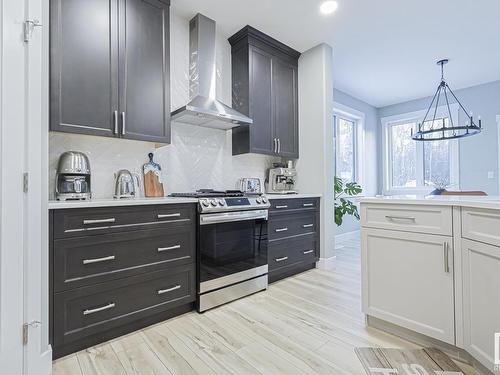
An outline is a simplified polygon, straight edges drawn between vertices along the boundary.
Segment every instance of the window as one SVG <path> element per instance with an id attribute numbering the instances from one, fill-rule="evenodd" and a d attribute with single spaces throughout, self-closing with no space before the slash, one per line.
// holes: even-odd
<path id="1" fill-rule="evenodd" d="M 346 119 L 335 115 L 336 152 L 336 175 L 341 178 L 347 181 L 356 181 L 356 123 L 354 120 Z"/>
<path id="2" fill-rule="evenodd" d="M 458 140 L 452 140 L 421 142 L 411 140 L 411 133 L 417 128 L 418 122 L 425 115 L 422 111 L 413 113 L 381 119 L 384 126 L 384 153 L 385 157 L 384 168 L 384 194 L 409 194 L 428 193 L 436 186 L 445 186 L 457 189 L 459 184 L 458 151 Z M 442 108 L 439 112 L 436 121 L 443 122 L 448 125 L 450 121 L 449 114 Z M 458 107 L 452 106 L 452 116 L 458 113 Z M 431 126 L 430 121 L 423 126 Z"/>

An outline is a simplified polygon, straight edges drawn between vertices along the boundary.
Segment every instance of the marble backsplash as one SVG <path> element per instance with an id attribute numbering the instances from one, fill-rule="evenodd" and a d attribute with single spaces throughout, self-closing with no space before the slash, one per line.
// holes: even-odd
<path id="1" fill-rule="evenodd" d="M 142 165 L 148 161 L 147 153 L 153 152 L 156 160 L 162 167 L 164 188 L 166 193 L 192 191 L 202 188 L 230 189 L 235 187 L 238 179 L 242 177 L 258 177 L 264 183 L 266 171 L 278 158 L 263 155 L 251 154 L 232 156 L 232 147 L 231 132 L 182 124 L 172 123 L 172 144 L 156 149 L 155 144 L 146 142 L 51 132 L 49 139 L 49 198 L 53 200 L 55 189 L 55 175 L 59 156 L 66 151 L 82 151 L 89 157 L 92 170 L 92 192 L 94 198 L 111 198 L 114 191 L 114 173 L 120 169 L 127 169 L 142 175 Z"/>

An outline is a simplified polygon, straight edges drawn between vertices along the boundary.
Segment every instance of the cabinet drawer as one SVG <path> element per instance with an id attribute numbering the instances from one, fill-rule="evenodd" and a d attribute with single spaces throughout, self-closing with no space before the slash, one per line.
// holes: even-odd
<path id="1" fill-rule="evenodd" d="M 193 302 L 195 298 L 195 280 L 194 265 L 178 267 L 175 271 L 161 271 L 100 284 L 55 294 L 54 299 L 54 346 L 63 345 L 87 337 L 101 333 L 105 331 L 172 308 Z"/>
<path id="2" fill-rule="evenodd" d="M 317 231 L 318 219 L 317 213 L 305 211 L 307 212 L 296 212 L 285 215 L 276 215 L 269 218 L 268 229 L 269 227 L 269 240 L 275 240 L 303 234 L 314 233 Z"/>
<path id="3" fill-rule="evenodd" d="M 361 226 L 366 227 L 424 233 L 452 236 L 452 208 L 444 206 L 408 205 L 384 204 L 375 204 L 361 203 Z"/>
<path id="4" fill-rule="evenodd" d="M 500 246 L 500 211 L 496 210 L 473 208 L 462 208 L 462 237 L 498 246 Z"/>
<path id="5" fill-rule="evenodd" d="M 195 261 L 195 231 L 192 225 L 175 228 L 136 231 L 78 238 L 59 239 L 54 241 L 54 288 L 56 292 L 89 285 L 168 267 L 191 263 Z"/>
<path id="6" fill-rule="evenodd" d="M 121 232 L 145 228 L 152 229 L 158 227 L 169 227 L 181 225 L 194 221 L 196 204 L 183 204 L 181 205 L 157 205 L 139 206 L 91 208 L 87 209 L 74 209 L 56 210 L 54 214 L 54 238 L 60 238 L 82 236 L 107 233 Z"/>
<path id="7" fill-rule="evenodd" d="M 271 205 L 269 209 L 270 213 L 290 210 L 305 209 L 314 209 L 314 210 L 319 208 L 319 198 L 291 198 L 287 199 L 270 199 L 270 203 Z"/>
<path id="8" fill-rule="evenodd" d="M 299 262 L 305 262 L 312 263 L 317 260 L 317 255 L 319 252 L 319 242 L 315 234 L 303 236 L 297 238 L 287 239 L 270 243 L 268 249 L 268 258 L 269 270 L 270 272 L 283 267 Z"/>

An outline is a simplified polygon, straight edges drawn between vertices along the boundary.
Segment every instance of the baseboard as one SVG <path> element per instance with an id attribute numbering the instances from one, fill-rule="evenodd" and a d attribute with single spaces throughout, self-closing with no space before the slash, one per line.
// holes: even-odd
<path id="1" fill-rule="evenodd" d="M 316 268 L 324 270 L 331 270 L 333 269 L 335 264 L 336 256 L 331 256 L 333 257 L 325 258 L 320 258 L 316 264 Z"/>
<path id="2" fill-rule="evenodd" d="M 335 243 L 340 242 L 348 240 L 358 239 L 360 235 L 360 230 L 357 230 L 353 231 L 336 235 L 335 236 Z"/>

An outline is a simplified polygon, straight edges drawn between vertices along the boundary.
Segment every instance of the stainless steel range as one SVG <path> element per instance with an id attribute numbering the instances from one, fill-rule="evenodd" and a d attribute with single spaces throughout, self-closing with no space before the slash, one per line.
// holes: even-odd
<path id="1" fill-rule="evenodd" d="M 197 310 L 201 312 L 247 295 L 266 289 L 268 284 L 267 243 L 267 226 L 269 202 L 265 196 L 259 195 L 245 195 L 239 191 L 223 191 L 201 190 L 194 193 L 175 193 L 171 196 L 194 197 L 199 198 L 198 231 L 198 253 L 197 260 L 198 270 L 197 301 Z"/>

